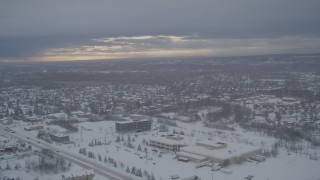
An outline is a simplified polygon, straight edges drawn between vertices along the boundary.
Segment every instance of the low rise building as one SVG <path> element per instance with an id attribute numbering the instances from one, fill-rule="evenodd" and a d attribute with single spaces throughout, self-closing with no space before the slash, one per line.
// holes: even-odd
<path id="1" fill-rule="evenodd" d="M 28 126 L 24 128 L 24 130 L 29 131 L 35 130 L 39 130 L 44 129 L 44 126 L 40 125 L 36 126 Z"/>
<path id="2" fill-rule="evenodd" d="M 178 158 L 180 157 L 185 158 L 193 162 L 200 163 L 207 161 L 207 157 L 194 154 L 184 152 L 180 151 L 181 152 L 177 152 L 176 154 Z"/>
<path id="3" fill-rule="evenodd" d="M 182 136 L 172 135 L 168 135 L 164 137 L 154 137 L 149 139 L 149 145 L 153 147 L 168 151 L 173 152 L 179 152 L 181 147 L 187 146 L 187 144 L 183 141 L 183 137 Z"/>
<path id="4" fill-rule="evenodd" d="M 227 144 L 222 142 L 211 143 L 209 142 L 210 143 L 206 142 L 196 142 L 196 145 L 199 146 L 204 147 L 210 149 L 216 149 L 214 150 L 222 149 L 227 147 Z"/>
<path id="5" fill-rule="evenodd" d="M 183 147 L 181 148 L 179 153 L 177 153 L 177 156 L 187 158 L 191 161 L 199 163 L 207 160 L 211 161 L 215 163 L 219 163 L 225 165 L 233 164 L 239 162 L 243 161 L 249 158 L 250 156 L 262 153 L 262 149 L 254 147 L 255 146 L 246 145 L 235 143 L 224 143 L 220 142 L 216 143 L 212 142 L 197 142 L 195 146 L 191 146 Z"/>
<path id="6" fill-rule="evenodd" d="M 129 120 L 131 121 L 126 121 L 116 122 L 115 124 L 116 132 L 119 133 L 123 133 L 140 132 L 147 131 L 151 130 L 152 123 L 151 120 Z"/>

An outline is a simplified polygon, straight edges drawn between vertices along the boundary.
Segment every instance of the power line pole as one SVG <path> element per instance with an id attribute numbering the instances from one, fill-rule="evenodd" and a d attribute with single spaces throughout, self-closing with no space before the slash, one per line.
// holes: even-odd
<path id="1" fill-rule="evenodd" d="M 105 146 L 107 144 L 106 141 L 106 128 L 105 131 Z"/>
<path id="2" fill-rule="evenodd" d="M 145 149 L 146 157 L 146 164 L 147 166 L 148 158 L 148 153 L 147 149 Z"/>
<path id="3" fill-rule="evenodd" d="M 81 131 L 81 142 L 83 142 L 83 138 L 82 127 L 80 133 Z"/>

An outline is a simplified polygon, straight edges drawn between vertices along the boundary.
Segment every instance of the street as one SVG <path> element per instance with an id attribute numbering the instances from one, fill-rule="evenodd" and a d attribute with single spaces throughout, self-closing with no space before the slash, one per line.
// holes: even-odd
<path id="1" fill-rule="evenodd" d="M 134 177 L 129 177 L 128 175 L 118 171 L 102 165 L 96 162 L 95 161 L 79 155 L 77 154 L 73 154 L 53 146 L 53 145 L 31 136 L 24 134 L 23 135 L 19 133 L 11 133 L 7 131 L 6 131 L 2 128 L 0 128 L 0 132 L 6 135 L 29 143 L 40 148 L 47 149 L 51 150 L 54 154 L 63 158 L 86 169 L 93 169 L 96 173 L 106 177 L 107 178 L 111 180 L 134 180 L 138 179 Z"/>

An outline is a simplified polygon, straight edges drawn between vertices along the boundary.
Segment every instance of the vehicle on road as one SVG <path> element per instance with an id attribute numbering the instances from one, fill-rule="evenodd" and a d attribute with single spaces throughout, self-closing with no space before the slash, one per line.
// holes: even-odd
<path id="1" fill-rule="evenodd" d="M 221 166 L 213 166 L 211 170 L 214 171 L 219 171 L 221 168 Z"/>

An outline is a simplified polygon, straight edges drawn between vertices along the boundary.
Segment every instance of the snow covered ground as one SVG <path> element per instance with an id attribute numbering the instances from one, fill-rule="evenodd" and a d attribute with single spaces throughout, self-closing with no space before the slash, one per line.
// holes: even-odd
<path id="1" fill-rule="evenodd" d="M 320 155 L 320 150 L 312 148 L 306 141 L 297 143 L 305 149 L 297 153 L 289 151 L 281 147 L 278 156 L 267 158 L 266 161 L 260 163 L 254 162 L 244 162 L 241 164 L 235 164 L 224 168 L 230 173 L 224 173 L 221 171 L 211 171 L 210 167 L 195 168 L 196 163 L 190 162 L 182 162 L 175 159 L 175 154 L 168 152 L 152 151 L 155 149 L 147 145 L 148 139 L 154 136 L 159 136 L 167 133 L 161 133 L 156 130 L 148 132 L 125 134 L 124 135 L 115 133 L 114 127 L 115 122 L 109 121 L 103 122 L 85 122 L 79 123 L 79 132 L 70 134 L 70 140 L 74 143 L 68 144 L 61 144 L 55 143 L 57 147 L 70 152 L 79 154 L 80 148 L 86 148 L 86 153 L 91 152 L 95 154 L 95 160 L 104 166 L 113 167 L 115 163 L 110 163 L 110 158 L 116 161 L 116 169 L 125 172 L 128 166 L 131 172 L 133 167 L 149 174 L 153 174 L 158 179 L 167 180 L 172 175 L 178 175 L 182 178 L 188 177 L 196 175 L 205 180 L 215 179 L 228 180 L 243 179 L 250 174 L 255 177 L 252 179 L 273 180 L 282 180 L 286 179 L 295 180 L 316 180 L 320 178 L 320 161 L 313 160 L 309 159 L 310 154 L 316 153 Z M 177 122 L 178 127 L 170 127 L 169 132 L 175 131 L 179 132 L 183 131 L 186 142 L 193 146 L 197 140 L 207 140 L 239 143 L 265 149 L 270 149 L 277 140 L 257 132 L 248 132 L 238 127 L 235 127 L 236 131 L 224 131 L 211 129 L 203 127 L 202 123 L 189 123 Z M 17 124 L 11 128 L 29 134 L 36 135 L 36 132 L 25 132 L 22 125 Z M 25 173 L 21 171 L 24 175 L 25 179 L 33 178 L 38 175 L 30 173 Z M 43 179 L 54 179 L 61 176 L 47 175 Z M 77 166 L 72 166 L 71 171 L 76 171 L 82 168 Z M 127 147 L 129 137 L 133 148 Z M 104 177 L 97 175 L 94 179 L 105 179 Z M 116 143 L 117 136 L 124 140 Z M 14 171 L 4 171 L 4 173 L 10 174 L 15 173 Z M 137 150 L 140 144 L 142 151 Z M 55 126 L 50 126 L 50 129 L 55 129 Z M 143 151 L 146 147 L 148 154 Z M 155 122 L 154 127 L 159 126 Z M 97 144 L 90 147 L 89 144 Z M 99 154 L 102 160 L 99 162 Z M 2 168 L 6 165 L 2 162 Z M 145 180 L 145 177 L 140 178 Z M 105 157 L 107 161 L 104 162 Z M 82 155 L 84 157 L 89 157 Z"/>
<path id="2" fill-rule="evenodd" d="M 64 172 L 54 173 L 56 172 L 48 173 L 49 174 L 44 173 L 36 172 L 27 168 L 26 167 L 27 162 L 38 162 L 39 155 L 41 150 L 36 148 L 33 148 L 33 150 L 22 153 L 14 154 L 3 156 L 5 158 L 2 160 L 0 160 L 1 172 L 2 177 L 17 178 L 19 178 L 25 180 L 32 180 L 37 178 L 41 179 L 50 180 L 54 180 L 61 179 L 61 174 L 64 173 Z M 68 172 L 77 172 L 85 170 L 81 167 L 74 164 L 71 164 L 70 169 L 65 172 Z"/>

